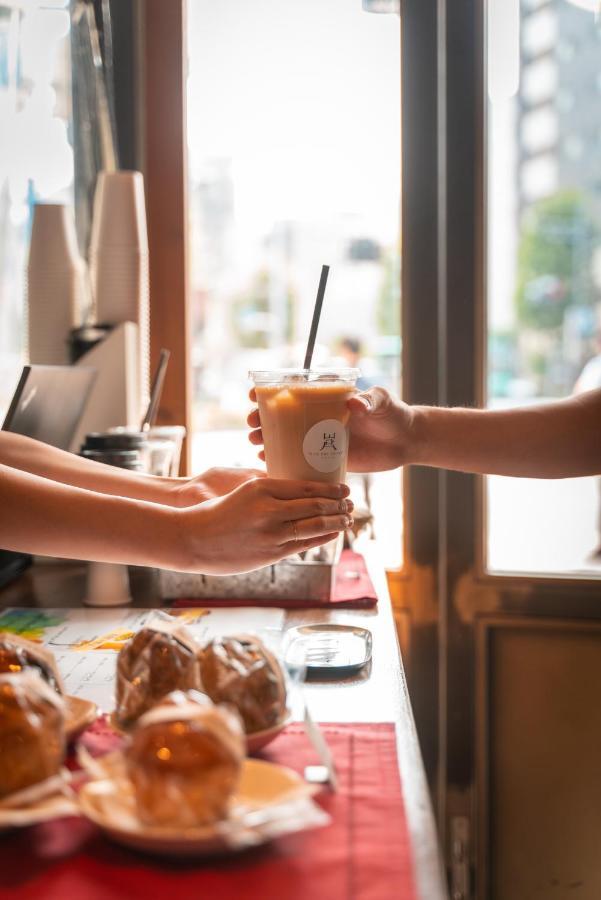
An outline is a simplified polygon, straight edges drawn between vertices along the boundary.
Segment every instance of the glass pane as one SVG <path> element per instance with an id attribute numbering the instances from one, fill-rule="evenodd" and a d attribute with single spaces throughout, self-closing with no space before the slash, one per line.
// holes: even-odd
<path id="1" fill-rule="evenodd" d="M 0 170 L 0 422 L 6 410 L 25 356 L 25 274 L 33 203 L 38 201 L 73 202 L 73 154 L 71 142 L 71 84 L 68 0 L 0 4 Z"/>
<path id="2" fill-rule="evenodd" d="M 362 11 L 360 0 L 253 0 L 195 0 L 188 5 L 188 67 L 189 204 L 193 311 L 194 419 L 193 465 L 196 471 L 214 464 L 257 465 L 256 456 L 246 437 L 248 370 L 302 364 L 322 262 L 331 265 L 314 364 L 359 360 L 366 386 L 379 383 L 400 391 L 400 294 L 399 223 L 400 205 L 400 32 L 398 15 L 375 15 Z M 389 564 L 400 562 L 400 474 L 394 473 L 372 480 L 371 507 L 385 510 L 377 534 L 390 543 Z M 357 484 L 356 502 L 366 504 L 363 482 Z"/>
<path id="3" fill-rule="evenodd" d="M 488 49 L 488 406 L 496 408 L 544 402 L 601 386 L 601 30 L 593 12 L 594 2 L 559 0 L 491 0 Z M 601 496 L 597 478 L 554 481 L 490 478 L 488 482 L 488 565 L 491 570 L 542 573 L 601 572 L 599 520 Z"/>

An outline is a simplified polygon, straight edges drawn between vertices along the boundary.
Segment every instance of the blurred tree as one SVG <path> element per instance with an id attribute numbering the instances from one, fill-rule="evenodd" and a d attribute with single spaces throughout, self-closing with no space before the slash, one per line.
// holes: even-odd
<path id="1" fill-rule="evenodd" d="M 282 288 L 285 292 L 283 308 L 284 323 L 280 322 L 277 316 L 272 309 L 270 272 L 267 268 L 263 268 L 256 273 L 249 289 L 233 298 L 231 306 L 231 316 L 232 330 L 240 347 L 249 348 L 267 348 L 283 340 L 289 343 L 294 337 L 295 291 L 289 283 Z"/>
<path id="2" fill-rule="evenodd" d="M 249 289 L 233 298 L 231 307 L 232 323 L 232 330 L 237 339 L 239 346 L 250 348 L 267 348 L 269 344 L 269 328 L 267 327 L 269 311 L 269 272 L 265 269 L 261 269 L 256 275 Z"/>
<path id="3" fill-rule="evenodd" d="M 593 277 L 593 257 L 599 237 L 599 229 L 583 195 L 577 191 L 562 191 L 533 205 L 525 215 L 522 227 L 518 255 L 518 267 L 516 296 L 517 314 L 520 325 L 539 330 L 557 329 L 562 325 L 566 309 L 571 306 L 587 306 L 595 303 L 596 293 Z"/>

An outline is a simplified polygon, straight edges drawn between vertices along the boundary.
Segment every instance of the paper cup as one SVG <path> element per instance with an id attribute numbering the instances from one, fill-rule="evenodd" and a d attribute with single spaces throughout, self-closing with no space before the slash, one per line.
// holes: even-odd
<path id="1" fill-rule="evenodd" d="M 130 590 L 128 569 L 126 565 L 109 563 L 91 562 L 88 566 L 88 573 L 86 589 L 86 594 L 84 600 L 85 605 L 97 607 L 104 607 L 125 606 L 132 602 Z"/>
<path id="2" fill-rule="evenodd" d="M 39 204 L 34 207 L 34 211 L 27 269 L 27 297 L 28 353 L 30 362 L 41 364 L 65 364 L 69 362 L 68 341 L 70 330 L 80 324 L 87 296 L 86 267 L 78 252 L 73 217 L 70 209 L 61 204 Z"/>
<path id="3" fill-rule="evenodd" d="M 95 193 L 91 237 L 91 252 L 100 247 L 135 248 L 148 250 L 143 174 L 135 171 L 125 171 L 107 172 L 101 171 L 98 176 Z"/>
<path id="4" fill-rule="evenodd" d="M 77 243 L 74 221 L 71 210 L 62 204 L 36 204 L 34 207 L 28 261 L 28 268 L 32 270 L 46 270 L 63 272 L 80 259 Z"/>

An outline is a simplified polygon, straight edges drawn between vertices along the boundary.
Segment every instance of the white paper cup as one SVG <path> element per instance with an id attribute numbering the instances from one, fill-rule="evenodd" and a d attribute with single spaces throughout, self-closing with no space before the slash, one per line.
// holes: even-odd
<path id="1" fill-rule="evenodd" d="M 36 204 L 34 207 L 28 259 L 28 268 L 34 270 L 63 271 L 80 259 L 77 243 L 73 215 L 70 209 L 62 204 Z"/>
<path id="2" fill-rule="evenodd" d="M 101 171 L 98 176 L 95 193 L 91 237 L 91 251 L 101 247 L 134 248 L 148 250 L 143 174 L 135 171 L 125 171 L 107 172 Z"/>
<path id="3" fill-rule="evenodd" d="M 70 330 L 80 324 L 87 297 L 86 266 L 78 252 L 73 216 L 70 209 L 61 204 L 41 204 L 35 205 L 27 269 L 27 309 L 29 362 L 41 364 L 65 364 L 69 362 L 68 339 Z"/>
<path id="4" fill-rule="evenodd" d="M 130 590 L 128 569 L 126 565 L 92 562 L 88 566 L 88 575 L 84 603 L 89 606 L 100 607 L 109 607 L 129 605 L 132 601 Z"/>
<path id="5" fill-rule="evenodd" d="M 123 254 L 116 266 L 112 257 L 111 248 L 101 248 L 92 255 L 90 262 L 90 272 L 98 321 L 114 323 L 130 320 L 142 325 L 144 317 L 148 315 L 149 285 L 148 254 L 133 249 Z"/>

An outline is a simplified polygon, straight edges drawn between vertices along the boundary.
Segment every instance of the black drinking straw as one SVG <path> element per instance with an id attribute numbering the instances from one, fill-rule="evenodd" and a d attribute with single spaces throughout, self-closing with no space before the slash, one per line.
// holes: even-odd
<path id="1" fill-rule="evenodd" d="M 325 291 L 329 272 L 329 265 L 322 265 L 321 274 L 315 304 L 309 337 L 304 362 L 303 368 L 308 371 L 310 369 L 320 318 Z"/>

